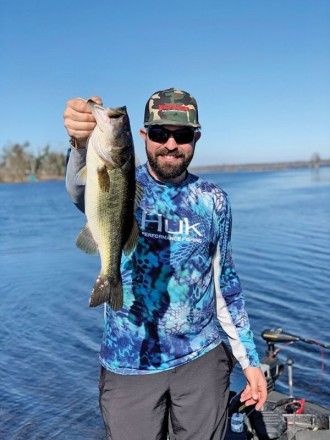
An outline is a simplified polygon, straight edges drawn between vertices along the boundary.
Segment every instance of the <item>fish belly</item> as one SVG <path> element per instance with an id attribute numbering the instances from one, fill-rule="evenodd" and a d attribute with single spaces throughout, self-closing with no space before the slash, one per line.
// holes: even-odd
<path id="1" fill-rule="evenodd" d="M 93 290 L 90 302 L 90 306 L 95 306 L 108 301 L 115 309 L 119 309 L 122 305 L 123 299 L 123 295 L 120 270 L 120 265 L 123 247 L 128 238 L 132 228 L 133 220 L 134 190 L 135 178 L 130 169 L 124 170 L 121 168 L 106 169 L 109 179 L 109 186 L 108 191 L 102 191 L 98 186 L 97 172 L 87 185 L 86 190 L 86 214 L 89 228 L 98 247 L 101 263 L 101 268 L 100 273 Z"/>

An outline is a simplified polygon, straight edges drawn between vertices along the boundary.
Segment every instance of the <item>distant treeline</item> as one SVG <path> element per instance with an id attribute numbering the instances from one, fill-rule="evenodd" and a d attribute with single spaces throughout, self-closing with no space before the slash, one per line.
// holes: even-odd
<path id="1" fill-rule="evenodd" d="M 17 144 L 19 143 L 4 147 L 0 155 L 0 182 L 21 182 L 35 180 L 43 180 L 63 178 L 65 171 L 65 154 L 51 151 L 49 144 L 43 148 L 40 153 L 36 155 L 29 151 L 30 144 L 27 142 L 23 144 Z"/>
<path id="2" fill-rule="evenodd" d="M 0 182 L 21 182 L 37 180 L 42 180 L 59 179 L 64 178 L 66 157 L 64 153 L 52 152 L 49 145 L 43 148 L 40 153 L 36 155 L 29 151 L 30 144 L 27 142 L 23 144 L 17 143 L 3 148 L 2 153 L 0 153 Z M 319 153 L 314 153 L 308 161 L 246 164 L 238 165 L 224 165 L 196 166 L 191 168 L 192 172 L 210 172 L 243 171 L 247 170 L 252 171 L 278 170 L 283 169 L 305 167 L 309 167 L 317 169 L 321 166 L 330 166 L 330 160 L 321 160 Z"/>

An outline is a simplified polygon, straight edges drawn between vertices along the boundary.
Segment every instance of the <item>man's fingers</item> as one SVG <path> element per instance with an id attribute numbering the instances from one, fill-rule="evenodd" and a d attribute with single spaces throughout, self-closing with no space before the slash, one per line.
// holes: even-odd
<path id="1" fill-rule="evenodd" d="M 252 383 L 251 388 L 251 393 L 252 397 L 256 402 L 259 398 L 259 395 L 258 386 L 254 383 Z"/>
<path id="2" fill-rule="evenodd" d="M 69 107 L 65 110 L 64 115 L 64 119 L 80 122 L 95 122 L 95 118 L 94 117 L 90 111 L 78 111 L 72 108 Z"/>
<path id="3" fill-rule="evenodd" d="M 265 402 L 267 397 L 267 385 L 266 380 L 262 371 L 259 367 L 247 367 L 244 371 L 246 378 L 248 383 L 242 395 L 241 400 L 245 402 L 247 401 L 252 402 L 257 404 L 256 408 L 260 408 Z"/>
<path id="4" fill-rule="evenodd" d="M 66 128 L 71 130 L 78 131 L 92 131 L 94 128 L 96 124 L 95 122 L 85 122 L 87 121 L 82 122 L 74 121 L 70 119 L 68 120 L 67 120 L 65 124 Z"/>
<path id="5" fill-rule="evenodd" d="M 252 399 L 252 395 L 251 388 L 249 384 L 247 384 L 245 389 L 244 390 L 241 394 L 240 401 L 245 403 L 249 400 Z"/>
<path id="6" fill-rule="evenodd" d="M 245 374 L 248 380 L 246 387 L 241 394 L 240 400 L 245 403 L 246 406 L 252 405 L 256 405 L 254 409 L 259 410 L 263 406 L 266 400 L 267 396 L 267 384 L 263 374 L 260 369 L 252 367 L 245 370 Z"/>
<path id="7" fill-rule="evenodd" d="M 82 115 L 78 116 L 65 115 L 64 118 L 64 124 L 70 136 L 72 136 L 78 139 L 84 139 L 88 137 L 95 127 L 96 123 L 94 118 L 89 117 L 89 115 L 85 116 Z"/>
<path id="8" fill-rule="evenodd" d="M 67 101 L 66 106 L 64 113 L 64 117 L 71 117 L 75 120 L 82 120 L 83 115 L 87 116 L 87 120 L 94 120 L 90 107 L 86 100 L 81 98 L 75 98 Z M 100 105 L 103 105 L 101 98 L 97 96 L 92 96 L 90 99 Z"/>
<path id="9" fill-rule="evenodd" d="M 267 397 L 267 385 L 261 384 L 263 385 L 259 387 L 258 396 L 258 402 L 256 406 L 256 410 L 258 410 L 263 406 L 266 401 Z"/>
<path id="10" fill-rule="evenodd" d="M 96 122 L 89 105 L 85 99 L 79 98 L 75 98 L 68 101 L 65 110 L 63 114 L 64 120 L 64 125 L 69 135 L 79 140 L 85 140 L 90 136 L 96 125 Z M 97 96 L 93 96 L 89 99 L 91 99 L 99 105 L 103 105 L 101 98 Z"/>
<path id="11" fill-rule="evenodd" d="M 81 113 L 90 112 L 89 107 L 86 100 L 81 98 L 75 98 L 68 100 L 66 104 L 66 110 L 71 109 Z"/>
<path id="12" fill-rule="evenodd" d="M 67 129 L 69 136 L 73 137 L 78 140 L 80 141 L 87 140 L 91 134 L 91 132 L 89 131 L 80 131 Z"/>

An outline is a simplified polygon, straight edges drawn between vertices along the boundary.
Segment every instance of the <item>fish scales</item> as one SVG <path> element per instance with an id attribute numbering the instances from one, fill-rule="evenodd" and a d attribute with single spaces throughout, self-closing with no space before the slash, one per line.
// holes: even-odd
<path id="1" fill-rule="evenodd" d="M 112 202 L 111 205 L 112 208 L 109 212 L 110 220 L 109 218 L 110 228 L 110 243 L 112 243 L 115 250 L 119 249 L 123 249 L 124 245 L 126 242 L 130 233 L 133 219 L 124 222 L 123 219 L 130 215 L 130 212 L 133 208 L 133 204 L 128 202 L 132 202 L 134 198 L 133 194 L 129 195 L 130 182 L 129 180 L 130 174 L 119 169 L 115 169 L 110 171 L 109 175 L 110 179 L 110 189 Z M 109 273 L 116 273 L 117 269 L 120 267 L 121 253 L 115 251 L 111 252 L 111 247 L 110 252 L 111 255 L 109 265 Z"/>
<path id="2" fill-rule="evenodd" d="M 137 244 L 138 236 L 138 228 L 134 215 L 135 191 L 135 164 L 134 147 L 127 113 L 125 107 L 114 109 L 105 109 L 89 101 L 97 125 L 88 141 L 86 164 L 86 169 L 81 170 L 77 176 L 77 181 L 85 181 L 85 211 L 87 219 L 87 224 L 77 238 L 77 246 L 86 252 L 93 253 L 98 250 L 101 261 L 101 269 L 94 286 L 90 299 L 90 306 L 94 307 L 107 301 L 114 310 L 119 310 L 123 303 L 123 292 L 120 268 L 122 252 L 128 253 L 132 251 Z"/>

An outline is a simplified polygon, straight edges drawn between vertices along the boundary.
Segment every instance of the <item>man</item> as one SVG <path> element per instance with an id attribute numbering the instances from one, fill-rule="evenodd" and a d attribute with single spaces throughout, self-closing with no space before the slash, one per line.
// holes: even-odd
<path id="1" fill-rule="evenodd" d="M 227 334 L 234 355 L 241 365 L 247 380 L 247 385 L 240 399 L 248 405 L 255 404 L 258 410 L 266 400 L 266 382 L 261 370 L 244 304 L 244 298 L 232 258 L 231 245 L 231 211 L 227 195 L 217 186 L 189 173 L 187 169 L 201 134 L 196 101 L 189 93 L 174 89 L 167 89 L 153 94 L 146 104 L 143 128 L 140 133 L 146 145 L 147 163 L 137 168 L 136 177 L 144 190 L 143 197 L 135 213 L 140 229 L 139 243 L 131 255 L 122 257 L 121 267 L 124 289 L 124 306 L 116 313 L 107 304 L 104 335 L 100 353 L 100 405 L 107 432 L 107 440 L 154 440 L 167 438 L 168 417 L 170 417 L 174 440 L 201 440 L 222 439 L 225 433 L 229 387 L 229 377 L 233 364 L 232 355 L 220 338 L 221 327 Z M 73 146 L 68 164 L 67 177 L 67 189 L 74 203 L 83 210 L 84 188 L 74 185 L 74 176 L 85 163 L 87 138 L 96 124 L 86 103 L 78 99 L 69 100 L 64 114 L 65 124 Z M 102 104 L 101 98 L 92 97 L 97 103 Z"/>

